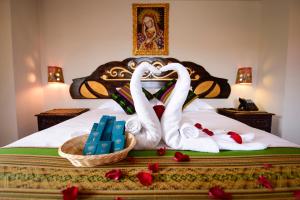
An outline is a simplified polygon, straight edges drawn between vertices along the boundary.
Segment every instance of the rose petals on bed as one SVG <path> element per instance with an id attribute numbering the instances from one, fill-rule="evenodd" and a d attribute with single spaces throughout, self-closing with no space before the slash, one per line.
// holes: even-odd
<path id="1" fill-rule="evenodd" d="M 201 130 L 202 129 L 202 125 L 200 123 L 196 123 L 194 126 L 199 129 Z"/>
<path id="2" fill-rule="evenodd" d="M 122 171 L 119 169 L 116 169 L 112 170 L 106 173 L 105 176 L 105 177 L 110 179 L 119 180 L 122 176 Z"/>
<path id="3" fill-rule="evenodd" d="M 190 161 L 190 159 L 188 155 L 184 154 L 183 154 L 180 152 L 175 152 L 174 158 L 173 159 L 178 162 L 181 162 Z"/>
<path id="4" fill-rule="evenodd" d="M 159 120 L 161 119 L 162 115 L 163 114 L 165 110 L 165 106 L 163 105 L 157 105 L 153 106 L 153 108 Z"/>
<path id="5" fill-rule="evenodd" d="M 62 191 L 63 196 L 63 200 L 76 200 L 78 195 L 78 187 L 74 186 L 70 187 L 69 187 Z"/>
<path id="6" fill-rule="evenodd" d="M 137 175 L 137 177 L 142 185 L 146 186 L 150 186 L 152 184 L 153 180 L 152 174 L 148 172 L 139 172 Z"/>
<path id="7" fill-rule="evenodd" d="M 300 200 L 300 190 L 297 190 L 293 192 L 295 199 L 296 200 Z"/>
<path id="8" fill-rule="evenodd" d="M 226 134 L 230 135 L 230 136 L 233 140 L 239 144 L 242 144 L 242 137 L 237 133 L 233 131 L 230 131 Z"/>
<path id="9" fill-rule="evenodd" d="M 154 163 L 154 164 L 149 163 L 148 165 L 148 169 L 153 173 L 155 173 L 159 171 L 159 164 L 158 163 Z"/>
<path id="10" fill-rule="evenodd" d="M 265 176 L 261 175 L 262 176 L 259 176 L 258 180 L 259 184 L 260 184 L 266 188 L 269 188 L 267 189 L 273 190 L 273 187 L 271 183 Z"/>
<path id="11" fill-rule="evenodd" d="M 206 128 L 205 127 L 202 131 L 208 135 L 211 136 L 215 135 L 214 134 L 212 131 Z"/>
<path id="12" fill-rule="evenodd" d="M 232 197 L 231 193 L 226 193 L 221 187 L 217 186 L 210 188 L 208 193 L 210 197 L 215 199 L 222 200 L 231 200 L 232 198 Z"/>
<path id="13" fill-rule="evenodd" d="M 166 147 L 161 148 L 157 149 L 157 155 L 162 156 L 166 154 Z"/>

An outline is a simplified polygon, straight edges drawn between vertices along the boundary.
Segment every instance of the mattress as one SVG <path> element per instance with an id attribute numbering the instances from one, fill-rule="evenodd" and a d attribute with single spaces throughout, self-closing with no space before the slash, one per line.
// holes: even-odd
<path id="1" fill-rule="evenodd" d="M 57 148 L 72 137 L 88 133 L 93 123 L 98 121 L 103 114 L 115 115 L 118 120 L 127 120 L 130 116 L 107 109 L 94 109 L 79 116 L 52 127 L 25 137 L 0 149 L 0 199 L 62 199 L 61 191 L 69 185 L 79 187 L 79 199 L 114 199 L 118 197 L 125 199 L 209 199 L 208 192 L 210 188 L 217 186 L 232 194 L 233 199 L 294 199 L 294 192 L 300 190 L 300 149 L 298 145 L 266 132 L 253 128 L 234 120 L 218 114 L 211 109 L 194 112 L 183 112 L 183 122 L 200 123 L 211 130 L 222 129 L 234 130 L 241 133 L 254 131 L 257 141 L 267 144 L 269 148 L 257 151 L 222 151 L 218 153 L 210 153 L 187 151 L 179 151 L 190 156 L 190 162 L 176 162 L 173 158 L 176 150 L 168 149 L 165 156 L 158 156 L 155 150 L 134 150 L 129 153 L 129 158 L 114 164 L 90 168 L 77 168 L 73 166 L 65 159 L 58 156 Z M 141 171 L 147 171 L 147 163 L 159 163 L 159 172 L 153 174 L 153 184 L 149 186 L 142 186 L 135 175 Z M 112 169 L 121 169 L 125 176 L 119 181 L 110 180 L 105 178 L 105 174 Z M 264 176 L 271 182 L 273 189 L 264 188 L 258 181 L 259 176 Z"/>
<path id="2" fill-rule="evenodd" d="M 126 120 L 133 116 L 127 115 L 123 112 L 116 112 L 110 109 L 93 109 L 76 117 L 54 126 L 49 128 L 32 134 L 8 145 L 5 147 L 51 147 L 56 148 L 62 145 L 66 141 L 76 136 L 89 133 L 90 130 L 94 122 L 98 122 L 102 115 L 112 115 L 116 116 L 117 120 Z M 253 128 L 247 125 L 235 120 L 219 114 L 212 109 L 205 109 L 195 112 L 183 112 L 183 116 L 182 123 L 187 122 L 193 124 L 197 123 L 201 123 L 205 127 L 211 130 L 222 129 L 228 130 L 232 130 L 241 133 L 247 133 L 251 132 L 255 133 L 255 141 L 264 143 L 270 147 L 300 147 L 299 145 L 293 143 L 283 139 L 274 135 L 261 130 Z M 164 146 L 163 142 L 160 146 Z"/>

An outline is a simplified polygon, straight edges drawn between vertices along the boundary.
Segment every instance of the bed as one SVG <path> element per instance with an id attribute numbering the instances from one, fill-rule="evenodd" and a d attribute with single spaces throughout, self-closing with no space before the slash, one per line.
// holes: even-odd
<path id="1" fill-rule="evenodd" d="M 178 62 L 187 67 L 192 79 L 192 89 L 202 98 L 227 98 L 230 93 L 230 87 L 226 79 L 211 76 L 203 67 L 191 62 L 181 62 L 173 58 L 129 58 L 122 61 L 110 62 L 100 66 L 89 76 L 75 79 L 70 87 L 70 94 L 75 99 L 97 99 L 99 107 L 57 125 L 30 135 L 0 149 L 0 198 L 5 199 L 62 199 L 61 191 L 70 185 L 79 187 L 79 199 L 114 199 L 118 197 L 125 199 L 209 199 L 208 192 L 210 188 L 217 186 L 232 194 L 232 199 L 295 199 L 295 195 L 300 189 L 300 150 L 298 145 L 261 130 L 256 129 L 239 122 L 216 113 L 215 109 L 207 105 L 196 105 L 197 109 L 194 108 L 183 112 L 183 119 L 193 123 L 199 122 L 211 130 L 222 128 L 234 130 L 238 132 L 255 132 L 257 141 L 268 143 L 268 148 L 264 150 L 250 151 L 222 151 L 218 153 L 209 153 L 186 151 L 180 151 L 190 156 L 191 160 L 187 162 L 175 162 L 173 157 L 176 150 L 168 149 L 164 156 L 158 156 L 156 150 L 134 150 L 130 152 L 128 159 L 114 164 L 91 168 L 75 168 L 65 159 L 58 156 L 57 148 L 71 138 L 88 133 L 93 122 L 99 121 L 99 117 L 105 114 L 115 115 L 119 120 L 125 120 L 131 117 L 121 110 L 116 103 L 109 98 L 116 88 L 130 81 L 130 76 L 139 62 L 146 61 L 159 67 L 171 62 Z M 159 163 L 160 171 L 154 175 L 154 180 L 152 186 L 143 186 L 137 181 L 136 174 L 140 171 L 147 170 L 147 163 Z M 169 72 L 158 76 L 151 74 L 144 74 L 144 84 L 149 87 L 156 87 L 171 79 L 176 78 L 176 74 Z M 120 181 L 109 180 L 103 175 L 111 169 L 121 169 L 125 175 Z M 274 188 L 269 189 L 258 183 L 258 178 L 262 175 L 267 178 Z M 159 147 L 165 145 L 161 143 Z"/>

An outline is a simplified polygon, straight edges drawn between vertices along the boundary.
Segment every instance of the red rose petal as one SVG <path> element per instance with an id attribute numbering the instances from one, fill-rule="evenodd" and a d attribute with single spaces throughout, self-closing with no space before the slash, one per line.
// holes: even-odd
<path id="1" fill-rule="evenodd" d="M 156 105 L 154 106 L 153 107 L 153 108 L 159 120 L 161 119 L 163 112 L 164 114 L 165 109 L 164 105 Z"/>
<path id="2" fill-rule="evenodd" d="M 121 197 L 116 197 L 115 200 L 123 200 L 123 198 Z"/>
<path id="3" fill-rule="evenodd" d="M 273 187 L 271 183 L 265 176 L 261 175 L 262 176 L 259 176 L 258 180 L 259 184 L 263 185 L 264 187 L 269 189 L 272 190 L 273 188 Z"/>
<path id="4" fill-rule="evenodd" d="M 151 173 L 145 172 L 139 172 L 137 175 L 137 177 L 142 185 L 146 186 L 150 186 L 152 184 L 153 178 Z"/>
<path id="5" fill-rule="evenodd" d="M 158 163 L 154 163 L 154 164 L 149 163 L 148 165 L 148 169 L 153 173 L 154 173 L 158 172 L 159 168 L 159 164 Z"/>
<path id="6" fill-rule="evenodd" d="M 157 153 L 160 157 L 161 156 L 165 155 L 166 151 L 166 147 L 161 148 L 157 149 Z"/>
<path id="7" fill-rule="evenodd" d="M 263 166 L 265 169 L 269 169 L 273 167 L 272 164 L 263 164 Z"/>
<path id="8" fill-rule="evenodd" d="M 69 187 L 62 191 L 63 196 L 63 200 L 76 200 L 78 195 L 78 187 L 72 186 L 73 187 Z"/>
<path id="9" fill-rule="evenodd" d="M 106 173 L 105 176 L 105 177 L 110 179 L 119 180 L 122 176 L 122 171 L 119 169 L 116 169 L 112 170 Z"/>
<path id="10" fill-rule="evenodd" d="M 296 190 L 298 191 L 294 191 L 294 194 L 293 192 L 295 199 L 296 200 L 300 200 L 300 190 Z"/>
<path id="11" fill-rule="evenodd" d="M 196 123 L 194 126 L 199 129 L 201 130 L 202 129 L 202 125 L 200 123 Z"/>
<path id="12" fill-rule="evenodd" d="M 213 132 L 206 128 L 205 127 L 202 131 L 208 135 L 211 136 L 215 135 L 214 134 Z"/>
<path id="13" fill-rule="evenodd" d="M 232 195 L 230 193 L 226 193 L 223 189 L 218 186 L 216 186 L 209 189 L 209 196 L 215 199 L 224 200 L 230 200 L 232 199 Z"/>
<path id="14" fill-rule="evenodd" d="M 190 159 L 189 156 L 185 154 L 183 154 L 180 152 L 175 152 L 174 158 L 172 158 L 178 162 L 182 162 L 191 160 Z"/>
<path id="15" fill-rule="evenodd" d="M 239 144 L 242 144 L 242 140 L 241 136 L 237 133 L 232 131 L 230 131 L 226 134 L 230 135 L 230 136 L 233 140 Z"/>

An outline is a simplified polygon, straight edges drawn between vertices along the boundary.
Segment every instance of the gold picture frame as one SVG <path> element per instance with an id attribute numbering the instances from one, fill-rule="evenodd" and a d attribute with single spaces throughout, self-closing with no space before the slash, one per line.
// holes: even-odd
<path id="1" fill-rule="evenodd" d="M 160 3 L 158 4 L 132 4 L 133 26 L 133 55 L 168 55 L 169 53 L 169 3 Z"/>

